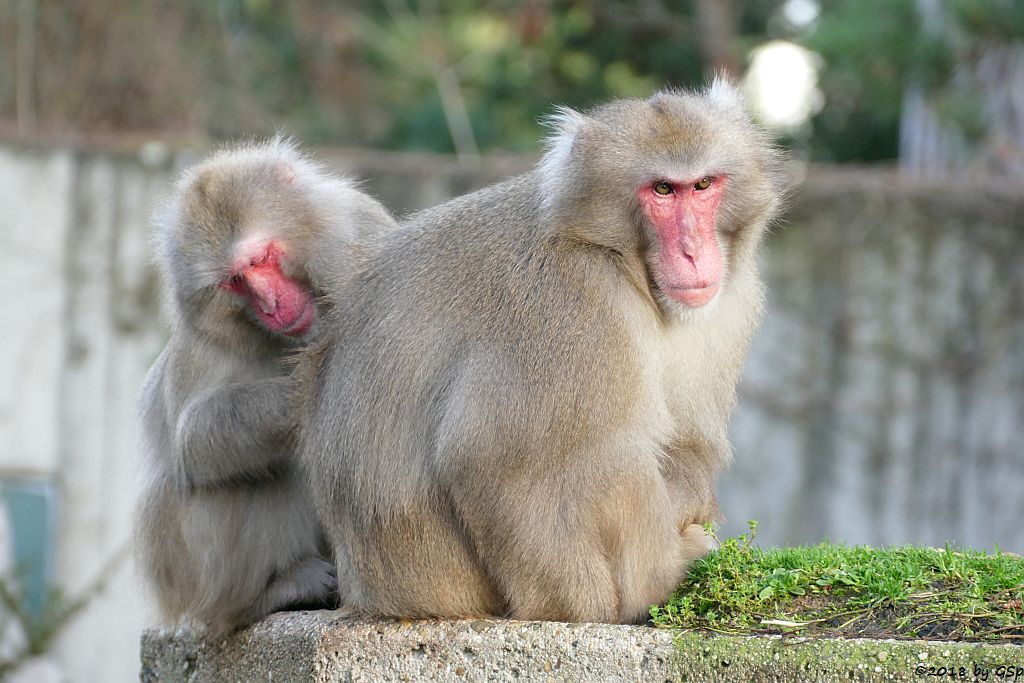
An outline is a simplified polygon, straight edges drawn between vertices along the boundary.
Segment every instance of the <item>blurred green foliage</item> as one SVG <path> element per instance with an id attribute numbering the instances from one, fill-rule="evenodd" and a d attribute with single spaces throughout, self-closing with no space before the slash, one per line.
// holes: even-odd
<path id="1" fill-rule="evenodd" d="M 913 0 L 861 0 L 855 2 L 825 1 L 818 22 L 802 41 L 805 46 L 822 56 L 828 68 L 822 75 L 820 86 L 825 96 L 825 105 L 813 125 L 814 157 L 840 161 L 896 158 L 897 135 L 905 76 L 914 64 L 916 49 L 913 31 L 917 23 Z"/>
<path id="2" fill-rule="evenodd" d="M 811 124 L 791 133 L 791 141 L 817 160 L 870 161 L 896 157 L 902 97 L 910 81 L 925 89 L 941 114 L 971 138 L 983 135 L 987 121 L 969 84 L 954 79 L 957 65 L 991 41 L 1020 41 L 1024 35 L 1024 3 L 1014 0 L 937 0 L 945 24 L 942 31 L 924 29 L 920 0 L 817 0 L 817 21 L 800 27 L 787 20 L 786 0 L 531 0 L 357 0 L 341 3 L 330 0 L 13 0 L 0 7 L 0 126 L 43 132 L 196 134 L 219 138 L 286 130 L 309 142 L 476 154 L 478 150 L 534 150 L 542 133 L 537 121 L 556 103 L 583 106 L 616 96 L 643 96 L 660 87 L 700 85 L 720 63 L 716 54 L 741 71 L 751 48 L 772 39 L 794 39 L 823 56 L 820 87 L 826 104 Z M 711 32 L 702 21 L 716 2 L 727 8 L 725 31 Z"/>
<path id="3" fill-rule="evenodd" d="M 957 78 L 957 65 L 970 64 L 985 47 L 994 43 L 1024 40 L 1024 4 L 1018 0 L 941 0 L 935 3 L 934 21 L 928 22 L 919 0 L 819 0 L 820 16 L 810 31 L 797 38 L 807 47 L 822 56 L 825 64 L 820 83 L 826 104 L 813 122 L 811 158 L 830 161 L 871 161 L 896 158 L 902 99 L 909 82 L 920 86 L 946 122 L 956 127 L 968 139 L 979 140 L 988 125 L 973 81 L 964 74 Z"/>

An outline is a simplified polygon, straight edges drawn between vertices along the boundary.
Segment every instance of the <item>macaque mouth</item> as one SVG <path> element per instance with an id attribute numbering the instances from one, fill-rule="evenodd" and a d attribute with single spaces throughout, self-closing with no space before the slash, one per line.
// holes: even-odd
<path id="1" fill-rule="evenodd" d="M 247 297 L 261 323 L 270 330 L 286 336 L 294 337 L 302 335 L 310 329 L 316 316 L 316 304 L 311 298 L 305 298 L 301 291 L 290 291 L 287 287 L 282 287 L 282 291 L 277 292 L 278 296 L 268 301 L 266 292 L 262 297 L 256 292 L 251 292 Z"/>
<path id="2" fill-rule="evenodd" d="M 667 295 L 674 300 L 692 308 L 701 307 L 711 302 L 718 293 L 720 289 L 720 285 L 719 281 L 715 281 L 703 286 L 694 287 L 680 286 L 668 286 L 664 288 Z"/>
<path id="3" fill-rule="evenodd" d="M 314 321 L 316 313 L 316 307 L 313 301 L 308 301 L 294 322 L 290 325 L 280 330 L 281 334 L 288 336 L 299 336 L 307 332 L 312 325 Z"/>

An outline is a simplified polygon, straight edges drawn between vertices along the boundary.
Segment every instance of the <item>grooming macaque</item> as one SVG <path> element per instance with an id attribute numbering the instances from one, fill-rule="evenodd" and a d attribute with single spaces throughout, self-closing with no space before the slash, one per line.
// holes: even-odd
<path id="1" fill-rule="evenodd" d="M 295 458 L 288 356 L 316 335 L 324 312 L 318 297 L 326 264 L 335 278 L 354 262 L 360 241 L 395 225 L 379 203 L 305 159 L 290 144 L 278 141 L 221 152 L 185 174 L 157 226 L 157 256 L 170 297 L 172 337 L 148 374 L 141 399 L 144 475 L 137 525 L 140 562 L 166 621 L 194 620 L 207 625 L 213 633 L 223 633 L 280 609 L 295 605 L 328 606 L 336 600 L 336 576 Z"/>
<path id="2" fill-rule="evenodd" d="M 415 215 L 398 231 L 390 232 L 353 281 L 326 294 L 333 307 L 321 336 L 299 358 L 300 455 L 336 558 L 342 603 L 355 613 L 409 617 L 502 615 L 520 619 L 610 622 L 638 622 L 676 587 L 690 561 L 712 546 L 700 526 L 719 517 L 714 488 L 717 472 L 731 457 L 726 433 L 740 370 L 762 310 L 762 287 L 755 264 L 755 251 L 780 202 L 780 155 L 746 114 L 736 91 L 718 82 L 704 93 L 665 92 L 648 99 L 615 101 L 585 114 L 563 109 L 542 162 L 531 172 Z"/>

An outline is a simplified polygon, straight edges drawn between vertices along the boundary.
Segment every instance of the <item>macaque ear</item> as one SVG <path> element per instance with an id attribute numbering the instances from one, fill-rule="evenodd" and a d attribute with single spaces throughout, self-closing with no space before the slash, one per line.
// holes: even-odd
<path id="1" fill-rule="evenodd" d="M 567 175 L 571 157 L 579 135 L 589 121 L 586 116 L 571 108 L 560 105 L 553 113 L 541 121 L 550 131 L 544 142 L 544 153 L 540 162 L 539 168 L 543 184 L 547 191 L 545 203 L 549 203 L 551 197 L 556 196 L 561 185 L 561 179 Z"/>
<path id="2" fill-rule="evenodd" d="M 541 122 L 551 131 L 544 141 L 545 151 L 542 162 L 542 166 L 562 166 L 568 161 L 577 137 L 581 129 L 585 124 L 587 119 L 584 115 L 569 107 L 560 106 Z"/>
<path id="3" fill-rule="evenodd" d="M 289 162 L 281 161 L 274 164 L 274 175 L 276 180 L 285 186 L 291 186 L 295 184 L 296 178 L 296 172 Z"/>

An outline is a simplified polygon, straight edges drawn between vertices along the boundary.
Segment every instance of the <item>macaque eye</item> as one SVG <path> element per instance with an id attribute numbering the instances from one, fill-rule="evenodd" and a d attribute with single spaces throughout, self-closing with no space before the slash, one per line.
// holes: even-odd
<path id="1" fill-rule="evenodd" d="M 665 181 L 661 181 L 654 185 L 653 188 L 654 192 L 660 195 L 668 195 L 673 193 L 673 189 L 671 184 Z"/>
<path id="2" fill-rule="evenodd" d="M 697 181 L 694 185 L 694 189 L 698 191 L 706 190 L 708 188 L 712 185 L 713 181 L 712 177 L 704 177 Z"/>

